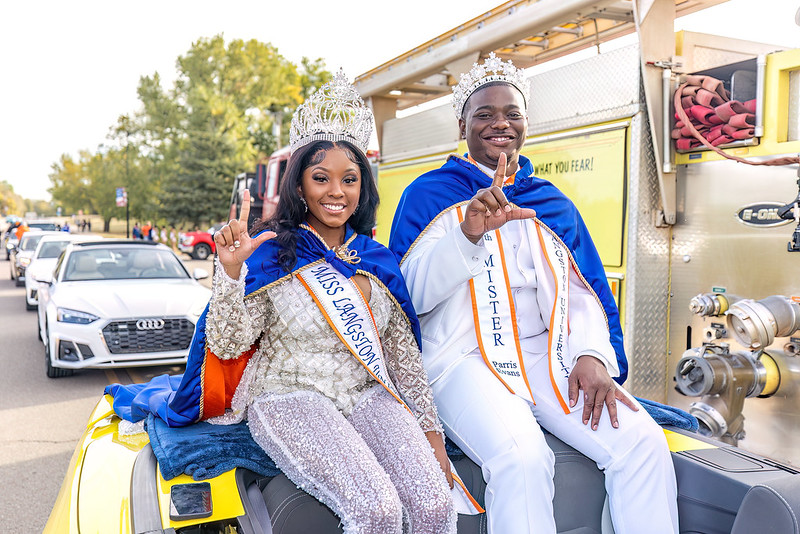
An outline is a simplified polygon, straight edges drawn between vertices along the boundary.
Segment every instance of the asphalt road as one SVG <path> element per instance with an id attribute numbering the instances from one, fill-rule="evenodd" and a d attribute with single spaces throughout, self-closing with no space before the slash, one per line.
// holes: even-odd
<path id="1" fill-rule="evenodd" d="M 151 367 L 107 370 L 84 370 L 66 378 L 48 379 L 45 373 L 44 348 L 36 336 L 37 313 L 25 310 L 24 288 L 18 288 L 10 278 L 9 265 L 2 254 L 0 258 L 0 523 L 2 532 L 28 534 L 42 531 L 56 498 L 74 449 L 83 432 L 91 411 L 101 397 L 104 386 L 113 382 L 142 382 L 165 372 L 182 372 L 181 367 Z M 213 262 L 189 260 L 187 255 L 180 255 L 190 272 L 197 266 L 211 272 Z M 201 281 L 210 287 L 210 279 Z"/>

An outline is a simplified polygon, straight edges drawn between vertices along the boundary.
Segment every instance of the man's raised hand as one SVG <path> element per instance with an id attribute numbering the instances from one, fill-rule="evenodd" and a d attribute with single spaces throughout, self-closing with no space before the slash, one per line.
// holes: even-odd
<path id="1" fill-rule="evenodd" d="M 248 220 L 250 208 L 250 196 L 249 191 L 245 190 L 243 197 L 239 220 L 233 219 L 214 234 L 214 240 L 216 244 L 218 258 L 226 272 L 232 279 L 238 279 L 241 272 L 241 266 L 262 243 L 275 236 L 275 232 L 266 231 L 251 239 L 248 231 Z"/>
<path id="2" fill-rule="evenodd" d="M 485 233 L 499 228 L 509 221 L 536 217 L 534 209 L 514 207 L 510 204 L 502 191 L 502 187 L 506 177 L 507 160 L 505 153 L 501 153 L 493 180 L 490 187 L 478 190 L 466 207 L 461 228 L 465 236 L 473 243 L 478 243 Z"/>

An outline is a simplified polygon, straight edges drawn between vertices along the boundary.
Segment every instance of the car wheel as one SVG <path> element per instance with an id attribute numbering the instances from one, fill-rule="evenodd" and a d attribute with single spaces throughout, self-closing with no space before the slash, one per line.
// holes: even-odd
<path id="1" fill-rule="evenodd" d="M 73 375 L 73 369 L 68 369 L 60 368 L 52 366 L 51 359 L 51 354 L 49 334 L 49 329 L 47 325 L 45 325 L 45 338 L 44 342 L 45 346 L 45 350 L 46 370 L 48 378 L 57 378 L 69 376 Z"/>
<path id="2" fill-rule="evenodd" d="M 193 257 L 198 260 L 204 260 L 208 258 L 211 254 L 211 248 L 209 245 L 201 243 L 194 247 L 193 253 Z"/>

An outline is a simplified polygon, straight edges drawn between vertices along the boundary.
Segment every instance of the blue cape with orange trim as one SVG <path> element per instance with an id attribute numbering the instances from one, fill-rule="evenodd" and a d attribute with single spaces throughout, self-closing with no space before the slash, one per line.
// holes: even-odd
<path id="1" fill-rule="evenodd" d="M 557 234 L 570 251 L 581 273 L 598 296 L 607 316 L 611 343 L 616 353 L 621 376 L 614 379 L 621 384 L 626 380 L 628 368 L 618 310 L 607 280 L 602 262 L 586 227 L 576 207 L 559 189 L 549 182 L 534 176 L 532 162 L 523 156 L 519 156 L 520 168 L 515 177 L 515 182 L 502 188 L 509 201 L 519 206 L 534 209 L 542 222 Z M 392 225 L 389 247 L 400 263 L 418 237 L 439 214 L 456 204 L 469 200 L 478 189 L 490 187 L 493 180 L 475 165 L 457 155 L 451 155 L 443 166 L 420 176 L 406 188 L 400 200 Z"/>
<path id="2" fill-rule="evenodd" d="M 189 353 L 185 372 L 181 375 L 161 375 L 144 384 L 113 384 L 105 387 L 105 393 L 113 396 L 113 410 L 122 418 L 134 422 L 144 419 L 151 413 L 163 420 L 170 426 L 183 426 L 224 413 L 230 402 L 249 358 L 255 352 L 255 346 L 237 359 L 221 360 L 207 350 L 205 331 L 208 306 L 198 320 Z M 356 264 L 345 263 L 330 250 L 310 231 L 300 228 L 297 232 L 297 261 L 294 271 L 324 258 L 347 277 L 362 271 L 372 274 L 386 286 L 405 312 L 419 345 L 420 341 L 419 325 L 403 278 L 396 260 L 388 249 L 367 236 L 357 234 L 347 248 L 356 252 L 361 261 Z M 269 239 L 259 247 L 246 262 L 248 269 L 245 281 L 245 296 L 259 289 L 288 275 L 277 262 L 280 245 Z M 353 236 L 353 229 L 346 227 L 345 243 Z"/>

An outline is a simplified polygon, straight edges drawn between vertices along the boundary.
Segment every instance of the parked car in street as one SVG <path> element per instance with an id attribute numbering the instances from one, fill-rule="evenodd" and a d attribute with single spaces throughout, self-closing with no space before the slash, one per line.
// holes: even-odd
<path id="1" fill-rule="evenodd" d="M 195 269 L 191 276 L 171 249 L 165 245 L 146 241 L 101 240 L 67 244 L 52 274 L 39 276 L 39 335 L 44 345 L 47 376 L 53 378 L 71 375 L 75 369 L 185 364 L 195 324 L 210 298 L 211 291 L 196 281 L 209 276 L 204 269 Z"/>
<path id="2" fill-rule="evenodd" d="M 18 225 L 9 227 L 3 235 L 3 247 L 5 251 L 7 260 L 10 260 L 10 256 L 17 247 L 19 243 L 19 239 L 16 234 Z M 56 231 L 59 229 L 56 223 L 48 220 L 35 220 L 28 222 L 19 222 L 27 226 L 28 230 Z"/>
<path id="3" fill-rule="evenodd" d="M 204 260 L 216 252 L 216 246 L 213 237 L 213 232 L 197 231 L 191 231 L 183 234 L 178 246 L 181 251 L 190 255 L 193 259 L 200 260 Z"/>
<path id="4" fill-rule="evenodd" d="M 26 269 L 31 263 L 32 257 L 39 242 L 44 235 L 62 235 L 57 231 L 41 231 L 37 229 L 31 229 L 23 234 L 22 238 L 17 246 L 10 251 L 10 275 L 12 280 L 15 280 L 17 286 L 24 286 Z"/>
<path id="5" fill-rule="evenodd" d="M 38 304 L 38 291 L 40 285 L 37 278 L 50 276 L 55 266 L 59 256 L 69 243 L 78 241 L 99 240 L 103 238 L 95 235 L 76 235 L 65 232 L 55 232 L 55 234 L 42 237 L 31 257 L 31 261 L 27 269 L 24 283 L 25 289 L 26 309 L 30 311 L 35 310 Z"/>

